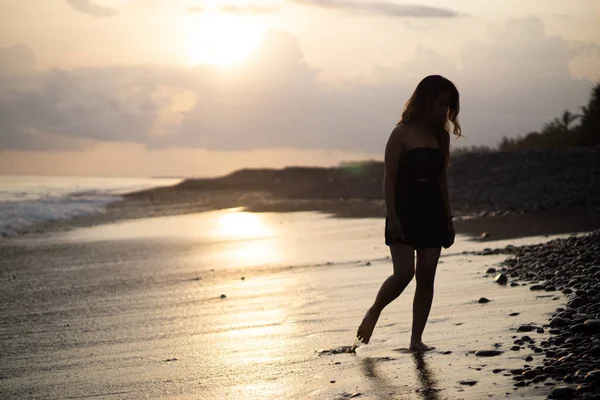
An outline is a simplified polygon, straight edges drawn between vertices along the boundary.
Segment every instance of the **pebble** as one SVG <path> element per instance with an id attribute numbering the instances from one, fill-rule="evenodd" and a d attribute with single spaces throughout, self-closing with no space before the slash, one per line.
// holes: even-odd
<path id="1" fill-rule="evenodd" d="M 530 332 L 536 330 L 538 327 L 531 325 L 522 325 L 516 330 L 519 332 Z"/>
<path id="2" fill-rule="evenodd" d="M 476 380 L 462 380 L 458 382 L 462 385 L 474 386 L 477 382 Z"/>
<path id="3" fill-rule="evenodd" d="M 478 301 L 479 305 L 480 304 L 488 303 L 490 300 L 484 297 L 481 297 Z"/>
<path id="4" fill-rule="evenodd" d="M 480 350 L 476 352 L 475 355 L 481 357 L 488 357 L 497 356 L 503 353 L 503 351 L 497 350 Z"/>
<path id="5" fill-rule="evenodd" d="M 575 392 L 574 388 L 564 386 L 562 387 L 558 387 L 552 390 L 551 395 L 552 398 L 557 399 L 570 399 L 574 396 Z"/>
<path id="6" fill-rule="evenodd" d="M 495 276 L 494 281 L 495 282 L 502 285 L 506 284 L 508 280 L 507 275 L 504 273 L 500 273 Z"/>
<path id="7" fill-rule="evenodd" d="M 550 326 L 555 327 L 563 327 L 568 325 L 570 321 L 564 318 L 558 317 L 554 317 L 550 322 Z"/>
<path id="8" fill-rule="evenodd" d="M 584 322 L 585 330 L 588 333 L 600 333 L 600 320 L 598 319 L 589 319 Z"/>
<path id="9" fill-rule="evenodd" d="M 549 335 L 540 339 L 539 347 L 533 344 L 529 336 L 513 337 L 544 358 L 538 367 L 525 367 L 511 371 L 512 375 L 520 375 L 522 380 L 515 382 L 515 388 L 529 385 L 546 380 L 542 385 L 551 389 L 550 398 L 557 399 L 583 398 L 588 399 L 600 399 L 600 316 L 600 229 L 589 233 L 552 240 L 543 244 L 522 246 L 493 250 L 493 254 L 507 254 L 511 256 L 500 265 L 507 267 L 506 274 L 511 280 L 523 283 L 532 283 L 530 290 L 560 291 L 564 296 L 560 297 L 554 315 L 542 326 L 532 323 L 520 325 L 517 332 L 534 332 Z M 510 349 L 518 352 L 522 348 L 516 343 Z M 532 362 L 534 357 L 528 356 L 524 362 Z M 519 314 L 508 314 L 513 317 Z M 554 387 L 558 381 L 559 386 Z"/>

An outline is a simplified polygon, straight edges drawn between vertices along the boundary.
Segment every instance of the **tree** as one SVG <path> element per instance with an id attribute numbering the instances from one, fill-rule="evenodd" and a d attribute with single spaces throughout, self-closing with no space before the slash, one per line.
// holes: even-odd
<path id="1" fill-rule="evenodd" d="M 580 117 L 580 115 L 574 114 L 568 110 L 564 110 L 563 113 L 562 117 L 560 120 L 556 119 L 555 120 L 558 124 L 564 133 L 568 133 L 571 129 L 570 128 L 570 124 Z"/>
<path id="2" fill-rule="evenodd" d="M 582 111 L 581 122 L 579 128 L 582 145 L 600 145 L 600 81 L 592 89 L 590 99 L 587 106 L 580 107 Z"/>
<path id="3" fill-rule="evenodd" d="M 504 137 L 498 144 L 498 149 L 502 151 L 508 151 L 539 148 L 558 148 L 580 146 L 600 145 L 600 81 L 591 89 L 590 99 L 587 106 L 581 107 L 581 115 L 575 114 L 568 110 L 564 110 L 561 117 L 545 124 L 539 132 L 531 132 L 524 136 L 511 139 Z M 572 126 L 574 122 L 579 119 L 580 124 L 576 126 Z"/>

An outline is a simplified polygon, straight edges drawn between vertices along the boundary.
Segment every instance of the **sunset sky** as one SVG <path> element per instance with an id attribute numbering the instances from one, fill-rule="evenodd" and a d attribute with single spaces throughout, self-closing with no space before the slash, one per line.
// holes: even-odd
<path id="1" fill-rule="evenodd" d="M 591 86 L 600 79 L 600 0 L 414 0 L 410 2 L 373 0 L 27 0 L 0 0 L 0 174 L 84 175 L 99 176 L 215 176 L 243 167 L 280 167 L 288 165 L 334 165 L 344 160 L 382 159 L 385 143 L 417 81 L 429 74 L 442 74 L 455 82 L 461 94 L 461 120 L 465 137 L 452 145 L 495 145 L 503 135 L 514 137 L 542 127 L 565 109 L 577 112 L 587 101 Z"/>

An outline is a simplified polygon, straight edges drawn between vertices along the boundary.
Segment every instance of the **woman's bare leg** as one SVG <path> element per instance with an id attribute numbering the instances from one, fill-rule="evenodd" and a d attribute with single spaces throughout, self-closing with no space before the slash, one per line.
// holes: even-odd
<path id="1" fill-rule="evenodd" d="M 403 244 L 398 244 L 394 245 L 389 245 L 394 269 L 393 274 L 386 279 L 382 285 L 371 308 L 367 312 L 357 331 L 357 338 L 365 344 L 369 343 L 372 333 L 382 310 L 400 295 L 413 278 L 415 273 L 414 260 L 414 249 L 410 246 Z"/>
<path id="2" fill-rule="evenodd" d="M 413 322 L 410 349 L 414 351 L 425 351 L 433 348 L 425 345 L 422 341 L 422 335 L 429 315 L 433 300 L 435 275 L 439 258 L 441 252 L 441 248 L 429 248 L 425 249 L 417 250 L 417 255 L 416 278 L 417 283 L 413 305 Z"/>

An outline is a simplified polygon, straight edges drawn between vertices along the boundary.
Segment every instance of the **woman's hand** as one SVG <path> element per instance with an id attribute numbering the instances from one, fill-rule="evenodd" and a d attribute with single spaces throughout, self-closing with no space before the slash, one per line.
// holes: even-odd
<path id="1" fill-rule="evenodd" d="M 390 215 L 392 216 L 388 216 L 387 228 L 388 230 L 391 234 L 390 236 L 398 238 L 400 241 L 405 242 L 404 231 L 403 226 L 399 218 L 395 215 Z"/>
<path id="2" fill-rule="evenodd" d="M 449 217 L 447 223 L 447 236 L 448 234 L 447 242 L 445 248 L 449 248 L 450 247 L 454 244 L 455 236 L 455 231 L 454 229 L 452 217 Z"/>

